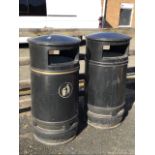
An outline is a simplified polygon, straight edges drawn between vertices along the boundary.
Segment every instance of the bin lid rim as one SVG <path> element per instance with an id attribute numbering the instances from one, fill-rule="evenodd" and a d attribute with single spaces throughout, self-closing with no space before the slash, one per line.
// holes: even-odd
<path id="1" fill-rule="evenodd" d="M 86 36 L 87 39 L 92 40 L 100 41 L 111 42 L 121 42 L 128 41 L 132 38 L 128 36 L 120 33 L 110 32 L 97 32 L 99 33 L 94 33 Z"/>
<path id="2" fill-rule="evenodd" d="M 66 46 L 80 44 L 81 40 L 80 39 L 75 37 L 62 35 L 56 34 L 49 34 L 51 35 L 46 35 L 38 36 L 33 38 L 29 38 L 28 41 L 30 43 L 39 45 L 48 46 L 48 45 L 51 46 L 63 46 L 68 45 Z"/>

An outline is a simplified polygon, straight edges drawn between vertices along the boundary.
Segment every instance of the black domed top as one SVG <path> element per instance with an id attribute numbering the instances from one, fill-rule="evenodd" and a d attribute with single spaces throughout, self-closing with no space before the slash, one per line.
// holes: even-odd
<path id="1" fill-rule="evenodd" d="M 132 38 L 128 36 L 123 34 L 110 32 L 104 32 L 106 33 L 102 32 L 99 32 L 101 33 L 96 33 L 89 35 L 86 36 L 87 39 L 99 41 L 112 42 L 119 42 L 124 41 L 122 42 L 127 41 L 128 41 Z"/>
<path id="2" fill-rule="evenodd" d="M 79 44 L 81 40 L 77 38 L 68 36 L 53 34 L 52 35 L 48 35 L 36 37 L 34 38 L 28 39 L 28 42 L 33 44 L 42 45 L 49 46 L 47 45 L 54 46 L 66 46 Z"/>

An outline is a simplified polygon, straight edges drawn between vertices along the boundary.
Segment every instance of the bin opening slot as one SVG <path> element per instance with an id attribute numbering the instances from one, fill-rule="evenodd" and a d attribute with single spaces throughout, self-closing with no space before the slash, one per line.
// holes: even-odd
<path id="1" fill-rule="evenodd" d="M 126 54 L 128 46 L 129 45 L 125 45 L 117 46 L 119 45 L 115 46 L 117 45 L 103 45 L 102 50 L 102 57 L 111 57 L 124 56 L 122 55 Z"/>
<path id="2" fill-rule="evenodd" d="M 49 50 L 48 55 L 48 65 L 53 64 L 60 63 L 64 63 L 71 62 L 75 60 L 78 60 L 78 50 L 77 53 L 75 49 L 71 49 L 69 50 Z"/>

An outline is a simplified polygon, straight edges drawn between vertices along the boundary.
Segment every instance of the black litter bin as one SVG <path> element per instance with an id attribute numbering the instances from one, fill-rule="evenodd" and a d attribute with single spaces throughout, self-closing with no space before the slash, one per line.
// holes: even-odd
<path id="1" fill-rule="evenodd" d="M 126 73 L 128 60 L 129 43 L 131 38 L 125 35 L 116 33 L 112 33 L 108 32 L 109 33 L 99 33 L 93 34 L 86 36 L 86 97 L 88 121 L 89 124 L 97 128 L 105 129 L 106 128 L 111 128 L 115 127 L 120 124 L 123 118 L 125 110 L 124 111 L 125 99 Z"/>
<path id="2" fill-rule="evenodd" d="M 39 141 L 43 143 L 53 145 L 65 143 L 69 141 L 75 137 L 77 131 L 78 121 L 78 91 L 79 85 L 78 81 L 79 63 L 79 49 L 80 39 L 72 37 L 59 35 L 49 35 L 33 38 L 28 40 L 29 44 L 30 51 L 31 65 L 31 72 L 32 104 L 32 109 L 33 127 L 34 137 Z"/>

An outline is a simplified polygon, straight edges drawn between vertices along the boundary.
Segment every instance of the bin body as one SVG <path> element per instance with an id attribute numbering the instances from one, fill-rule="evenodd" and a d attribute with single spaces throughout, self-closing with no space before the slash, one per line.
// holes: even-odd
<path id="1" fill-rule="evenodd" d="M 78 121 L 78 82 L 79 60 L 78 62 L 79 46 L 80 40 L 76 38 L 64 36 L 56 35 L 51 35 L 49 36 L 44 36 L 33 38 L 29 40 L 30 53 L 31 63 L 31 71 L 32 107 L 33 129 L 34 137 L 42 143 L 54 145 L 64 143 L 69 141 L 75 137 L 77 131 Z"/>
<path id="2" fill-rule="evenodd" d="M 126 75 L 127 66 L 128 60 L 128 50 L 130 37 L 121 34 L 113 33 L 99 33 L 95 34 L 89 35 L 86 38 L 86 93 L 86 97 L 88 121 L 89 124 L 97 128 L 105 129 L 106 128 L 111 128 L 117 126 L 122 121 L 124 114 L 125 97 Z"/>

